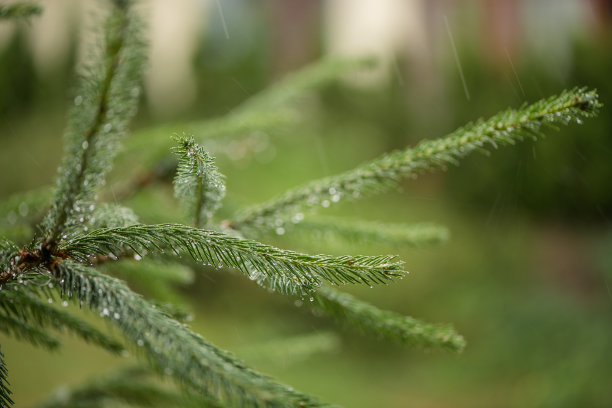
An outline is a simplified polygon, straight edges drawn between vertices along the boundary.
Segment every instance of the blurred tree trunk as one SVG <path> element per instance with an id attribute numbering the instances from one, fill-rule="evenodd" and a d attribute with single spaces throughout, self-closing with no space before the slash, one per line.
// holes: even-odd
<path id="1" fill-rule="evenodd" d="M 318 33 L 320 28 L 321 4 L 320 0 L 272 0 L 270 8 L 270 12 L 272 36 L 272 72 L 274 76 L 279 76 L 286 72 L 294 70 L 316 59 L 318 55 L 319 48 Z"/>

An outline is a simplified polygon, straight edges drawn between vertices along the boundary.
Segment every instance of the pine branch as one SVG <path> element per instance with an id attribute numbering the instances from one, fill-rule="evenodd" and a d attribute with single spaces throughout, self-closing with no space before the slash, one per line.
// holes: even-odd
<path id="1" fill-rule="evenodd" d="M 329 241 L 333 239 L 339 239 L 351 242 L 378 243 L 416 247 L 440 243 L 446 241 L 449 235 L 448 229 L 442 226 L 428 223 L 410 225 L 398 223 L 389 224 L 355 220 L 345 220 L 332 217 L 312 217 L 298 223 L 293 232 L 297 234 L 307 234 L 314 242 Z"/>
<path id="2" fill-rule="evenodd" d="M 332 332 L 315 332 L 276 339 L 258 344 L 250 344 L 237 350 L 237 354 L 243 356 L 248 360 L 272 362 L 276 362 L 285 365 L 293 364 L 298 361 L 305 360 L 316 354 L 323 353 L 329 353 L 338 351 L 341 345 L 341 341 L 338 335 Z"/>
<path id="3" fill-rule="evenodd" d="M 463 337 L 456 333 L 451 327 L 426 323 L 417 320 L 413 318 L 400 315 L 396 313 L 379 309 L 348 294 L 339 292 L 327 287 L 320 287 L 314 295 L 314 300 L 321 310 L 341 322 L 347 323 L 369 333 L 405 344 L 409 344 L 426 348 L 438 347 L 459 352 L 463 350 L 465 343 Z"/>
<path id="4" fill-rule="evenodd" d="M 42 331 L 49 327 L 59 330 L 66 330 L 71 332 L 78 336 L 87 342 L 95 344 L 112 353 L 118 354 L 125 349 L 119 342 L 82 320 L 64 311 L 58 309 L 48 304 L 42 302 L 24 287 L 17 288 L 20 290 L 8 290 L 16 287 L 7 286 L 7 290 L 0 292 L 0 309 L 7 316 L 29 324 L 30 325 Z"/>
<path id="5" fill-rule="evenodd" d="M 2 352 L 0 346 L 0 408 L 7 408 L 11 407 L 14 402 L 10 397 L 12 393 L 9 387 L 8 376 L 8 370 L 5 362 L 4 361 L 4 355 Z"/>
<path id="6" fill-rule="evenodd" d="M 27 18 L 38 15 L 42 14 L 42 8 L 35 4 L 27 2 L 23 2 L 10 5 L 0 5 L 0 20 L 7 19 L 12 19 Z"/>
<path id="7" fill-rule="evenodd" d="M 132 292 L 121 281 L 99 273 L 93 269 L 71 261 L 62 261 L 55 264 L 52 271 L 55 281 L 63 296 L 74 298 L 95 312 L 109 319 L 125 336 L 128 340 L 144 351 L 153 365 L 159 372 L 171 375 L 184 385 L 221 406 L 262 407 L 316 407 L 323 406 L 310 397 L 295 391 L 247 368 L 228 354 L 208 343 L 203 339 L 146 302 L 143 298 Z"/>
<path id="8" fill-rule="evenodd" d="M 137 131 L 126 141 L 126 151 L 140 151 L 146 149 L 151 151 L 151 144 L 155 146 L 156 156 L 165 155 L 170 145 L 168 141 L 168 135 L 186 132 L 195 135 L 197 140 L 217 138 L 227 138 L 250 134 L 255 131 L 264 131 L 269 132 L 296 122 L 304 115 L 301 110 L 295 108 L 292 103 L 296 100 L 310 91 L 324 86 L 339 78 L 344 74 L 356 70 L 365 69 L 373 65 L 373 60 L 350 60 L 324 59 L 289 75 L 245 101 L 229 114 L 221 117 L 184 123 L 167 124 Z"/>
<path id="9" fill-rule="evenodd" d="M 500 113 L 485 121 L 481 120 L 459 129 L 447 137 L 440 139 L 423 141 L 413 148 L 388 154 L 342 174 L 322 179 L 289 191 L 278 198 L 253 208 L 247 210 L 232 223 L 233 227 L 242 231 L 253 229 L 275 229 L 304 211 L 329 206 L 344 199 L 353 199 L 384 191 L 396 186 L 401 179 L 418 175 L 439 168 L 445 169 L 448 164 L 457 164 L 459 160 L 474 151 L 506 144 L 512 144 L 526 137 L 540 137 L 542 126 L 555 127 L 573 122 L 580 123 L 582 119 L 594 116 L 601 105 L 596 92 L 582 88 L 565 91 L 558 96 L 543 100 L 516 110 L 509 110 Z"/>
<path id="10" fill-rule="evenodd" d="M 140 76 L 144 59 L 143 50 L 144 46 L 139 33 L 140 24 L 136 16 L 128 12 L 128 1 L 117 1 L 106 23 L 106 41 L 103 54 L 87 67 L 87 74 L 83 78 L 71 112 L 69 124 L 65 135 L 66 149 L 57 184 L 54 204 L 42 223 L 42 230 L 48 242 L 56 243 L 68 228 L 73 224 L 82 223 L 83 217 L 93 210 L 93 205 L 87 204 L 93 197 L 97 188 L 104 184 L 105 174 L 109 169 L 120 140 L 126 131 L 128 122 L 136 112 Z"/>
<path id="11" fill-rule="evenodd" d="M 27 341 L 36 346 L 40 346 L 52 350 L 58 348 L 60 343 L 57 339 L 51 336 L 44 331 L 18 318 L 0 312 L 0 331 L 19 339 Z"/>
<path id="12" fill-rule="evenodd" d="M 448 349 L 454 351 L 462 351 L 465 345 L 464 339 L 451 328 L 447 326 L 425 323 L 413 318 L 404 316 L 396 313 L 379 309 L 348 294 L 339 292 L 331 288 L 323 286 L 315 288 L 308 292 L 303 288 L 282 277 L 268 278 L 262 275 L 257 275 L 256 283 L 263 287 L 277 291 L 282 294 L 300 298 L 309 297 L 310 302 L 320 310 L 342 323 L 357 327 L 366 333 L 407 344 L 426 348 L 437 347 Z"/>
<path id="13" fill-rule="evenodd" d="M 174 182 L 175 194 L 185 209 L 186 213 L 193 217 L 193 225 L 197 227 L 208 224 L 214 213 L 220 206 L 225 193 L 224 177 L 219 172 L 212 159 L 202 147 L 195 143 L 193 137 L 183 137 L 176 137 L 179 146 L 173 149 L 179 159 L 177 173 Z"/>
<path id="14" fill-rule="evenodd" d="M 86 234 L 69 238 L 60 245 L 59 249 L 78 261 L 85 261 L 91 256 L 97 254 L 120 254 L 128 250 L 132 250 L 141 256 L 147 251 L 159 251 L 170 250 L 176 253 L 186 252 L 196 260 L 215 265 L 235 268 L 247 274 L 251 269 L 270 277 L 280 276 L 300 286 L 319 286 L 321 278 L 335 284 L 352 283 L 378 284 L 387 282 L 394 277 L 402 275 L 401 264 L 392 256 L 345 256 L 335 257 L 320 255 L 308 255 L 280 249 L 256 242 L 227 236 L 221 233 L 188 227 L 178 224 L 159 224 L 157 225 L 135 225 L 123 228 L 102 229 Z"/>
<path id="15" fill-rule="evenodd" d="M 129 406 L 148 407 L 179 407 L 183 408 L 190 407 L 213 407 L 194 395 L 183 390 L 179 392 L 163 388 L 160 384 L 151 380 L 151 371 L 143 367 L 133 367 L 120 370 L 109 375 L 98 378 L 76 387 L 69 389 L 63 388 L 47 401 L 39 405 L 38 408 L 98 408 L 102 406 L 116 407 L 122 404 L 129 404 Z"/>

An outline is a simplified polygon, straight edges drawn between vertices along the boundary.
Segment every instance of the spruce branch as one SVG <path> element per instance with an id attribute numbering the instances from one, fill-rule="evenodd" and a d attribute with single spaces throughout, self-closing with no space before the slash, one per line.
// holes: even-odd
<path id="1" fill-rule="evenodd" d="M 296 285 L 292 281 L 279 277 L 269 278 L 259 274 L 255 280 L 258 285 L 277 291 L 282 294 L 302 298 L 309 296 L 310 303 L 319 310 L 342 323 L 356 327 L 366 333 L 405 344 L 427 348 L 438 347 L 458 352 L 462 351 L 465 345 L 464 339 L 449 326 L 422 322 L 416 319 L 380 309 L 345 293 L 337 291 L 330 287 L 322 286 L 306 292 L 304 288 Z"/>
<path id="2" fill-rule="evenodd" d="M 198 141 L 216 138 L 228 138 L 250 134 L 256 131 L 271 131 L 296 122 L 304 115 L 301 110 L 295 108 L 294 102 L 309 92 L 322 87 L 350 72 L 368 68 L 373 65 L 372 59 L 357 60 L 329 59 L 318 61 L 296 72 L 290 74 L 245 101 L 230 113 L 221 117 L 196 121 L 162 125 L 137 131 L 126 141 L 126 151 L 140 151 L 146 148 L 150 151 L 153 143 L 158 157 L 165 154 L 170 146 L 167 135 L 178 134 L 184 132 L 195 135 Z"/>
<path id="3" fill-rule="evenodd" d="M 262 343 L 248 345 L 240 348 L 237 352 L 240 356 L 244 356 L 246 360 L 274 362 L 284 365 L 289 365 L 307 359 L 315 354 L 336 352 L 340 349 L 341 343 L 341 339 L 336 333 L 329 331 L 302 334 L 276 339 Z"/>
<path id="4" fill-rule="evenodd" d="M 60 344 L 58 340 L 50 335 L 45 331 L 28 323 L 18 318 L 0 312 L 0 331 L 15 338 L 27 341 L 36 346 L 40 346 L 52 350 L 57 348 Z"/>
<path id="5" fill-rule="evenodd" d="M 208 224 L 214 213 L 220 206 L 225 193 L 224 177 L 219 172 L 212 157 L 190 137 L 181 136 L 175 139 L 179 146 L 173 149 L 178 158 L 178 166 L 174 184 L 175 194 L 185 209 L 186 213 L 192 217 L 193 225 L 197 227 Z"/>
<path id="6" fill-rule="evenodd" d="M 14 19 L 27 18 L 38 15 L 42 14 L 42 8 L 35 4 L 28 2 L 23 2 L 10 5 L 0 5 L 0 20 L 7 19 Z"/>
<path id="7" fill-rule="evenodd" d="M 43 303 L 33 292 L 35 289 L 23 287 L 23 286 L 17 288 L 13 285 L 7 285 L 7 290 L 0 293 L 0 310 L 4 315 L 18 320 L 24 322 L 42 331 L 49 327 L 58 330 L 66 330 L 75 334 L 87 342 L 95 344 L 112 353 L 117 354 L 124 350 L 124 346 L 114 339 L 82 320 L 65 311 L 56 308 L 47 303 Z M 54 301 L 50 296 L 49 301 Z"/>
<path id="8" fill-rule="evenodd" d="M 136 111 L 140 77 L 144 59 L 139 20 L 127 10 L 127 2 L 123 1 L 116 3 L 107 20 L 105 32 L 105 45 L 102 55 L 97 58 L 86 68 L 87 74 L 82 80 L 70 114 L 69 124 L 65 135 L 66 149 L 58 180 L 53 206 L 43 221 L 42 230 L 47 241 L 54 245 L 71 225 L 81 223 L 94 206 L 86 203 L 92 199 L 97 188 L 104 184 L 105 174 L 110 168 L 111 162 L 119 143 L 125 132 L 129 121 Z"/>
<path id="9" fill-rule="evenodd" d="M 297 216 L 302 219 L 304 211 L 329 206 L 344 199 L 353 199 L 388 190 L 404 178 L 411 177 L 436 169 L 445 169 L 448 164 L 457 164 L 459 160 L 475 150 L 483 150 L 487 147 L 497 148 L 498 145 L 511 144 L 526 137 L 536 138 L 542 135 L 541 130 L 543 126 L 554 128 L 558 125 L 566 125 L 572 122 L 581 123 L 582 119 L 594 116 L 600 107 L 596 91 L 590 91 L 582 88 L 565 91 L 558 96 L 545 99 L 528 106 L 526 105 L 516 110 L 511 109 L 500 113 L 487 120 L 480 120 L 457 130 L 445 138 L 423 141 L 413 148 L 388 154 L 344 173 L 312 182 L 304 186 L 289 191 L 278 198 L 245 211 L 232 223 L 233 227 L 244 232 L 253 229 L 277 229 L 280 222 L 289 222 Z"/>
<path id="10" fill-rule="evenodd" d="M 405 316 L 389 311 L 379 309 L 348 294 L 339 292 L 327 287 L 320 287 L 314 295 L 315 304 L 325 313 L 335 318 L 340 322 L 346 323 L 359 328 L 363 331 L 382 337 L 402 343 L 428 348 L 438 347 L 458 352 L 462 351 L 465 345 L 464 339 L 449 326 L 425 323 L 413 318 Z"/>
<path id="11" fill-rule="evenodd" d="M 91 255 L 121 254 L 130 249 L 141 256 L 147 251 L 161 251 L 186 252 L 195 259 L 209 264 L 235 268 L 247 274 L 251 269 L 270 277 L 279 276 L 292 281 L 299 286 L 319 286 L 321 279 L 337 284 L 350 283 L 364 283 L 369 285 L 383 283 L 403 274 L 400 268 L 401 263 L 392 256 L 342 256 L 308 255 L 272 247 L 261 243 L 228 236 L 218 232 L 199 229 L 178 224 L 169 224 L 147 225 L 140 224 L 122 228 L 101 229 L 85 234 L 69 238 L 60 244 L 59 250 L 79 261 L 86 261 Z"/>
<path id="12" fill-rule="evenodd" d="M 122 369 L 105 376 L 96 378 L 78 386 L 69 388 L 63 387 L 56 392 L 49 400 L 37 406 L 37 408 L 85 408 L 116 407 L 124 404 L 141 407 L 179 407 L 183 408 L 190 407 L 212 407 L 193 394 L 183 390 L 179 392 L 164 388 L 151 377 L 152 371 L 143 366 L 137 366 Z"/>
<path id="13" fill-rule="evenodd" d="M 316 216 L 300 221 L 295 228 L 295 234 L 305 234 L 318 242 L 322 240 L 339 239 L 351 242 L 372 242 L 396 245 L 404 245 L 414 247 L 436 244 L 444 242 L 448 239 L 449 232 L 446 227 L 430 223 L 408 224 L 397 223 L 389 224 L 378 222 L 351 220 L 345 220 L 333 217 L 322 217 Z"/>
<path id="14" fill-rule="evenodd" d="M 297 392 L 262 375 L 248 368 L 225 352 L 208 343 L 202 338 L 166 315 L 129 289 L 121 281 L 100 273 L 93 269 L 72 261 L 67 260 L 56 263 L 51 271 L 55 278 L 56 286 L 64 296 L 75 299 L 103 317 L 107 317 L 124 335 L 127 339 L 145 352 L 153 366 L 161 373 L 171 375 L 184 385 L 220 406 L 261 407 L 316 407 L 323 406 L 308 396 Z"/>
<path id="15" fill-rule="evenodd" d="M 0 408 L 9 408 L 14 403 L 10 396 L 12 393 L 9 387 L 8 376 L 8 370 L 5 362 L 4 361 L 4 355 L 2 352 L 0 346 Z"/>

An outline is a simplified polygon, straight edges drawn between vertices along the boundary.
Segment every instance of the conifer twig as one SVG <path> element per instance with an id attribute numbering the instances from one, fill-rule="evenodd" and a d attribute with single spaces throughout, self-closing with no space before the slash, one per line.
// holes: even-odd
<path id="1" fill-rule="evenodd" d="M 179 392 L 165 388 L 151 379 L 152 371 L 143 366 L 136 366 L 118 370 L 109 375 L 96 378 L 78 386 L 69 388 L 63 387 L 53 396 L 48 400 L 36 407 L 39 408 L 56 408 L 115 407 L 126 403 L 130 405 L 134 404 L 140 407 L 179 407 L 183 408 L 190 407 L 212 407 L 199 398 L 183 389 Z"/>
<path id="2" fill-rule="evenodd" d="M 70 122 L 66 132 L 66 150 L 57 185 L 55 200 L 51 209 L 43 221 L 42 230 L 48 243 L 55 245 L 70 223 L 78 223 L 94 208 L 85 203 L 92 198 L 97 188 L 104 183 L 104 175 L 108 171 L 119 142 L 125 132 L 129 120 L 135 114 L 139 92 L 139 80 L 144 59 L 138 18 L 128 11 L 130 1 L 117 1 L 107 21 L 105 49 L 100 61 L 95 61 L 88 67 L 89 75 L 83 80 L 70 115 Z"/>
<path id="3" fill-rule="evenodd" d="M 379 309 L 346 293 L 339 292 L 327 287 L 321 287 L 313 295 L 317 306 L 324 312 L 342 322 L 347 323 L 369 333 L 405 344 L 409 344 L 426 348 L 438 347 L 457 352 L 462 351 L 465 345 L 464 339 L 449 326 L 425 323 L 413 318 L 405 316 L 389 311 Z"/>
<path id="4" fill-rule="evenodd" d="M 358 328 L 365 333 L 406 344 L 428 348 L 436 347 L 458 352 L 462 351 L 465 345 L 464 339 L 449 326 L 422 322 L 416 319 L 393 312 L 379 309 L 346 293 L 337 291 L 330 287 L 322 286 L 309 291 L 280 276 L 268 277 L 257 273 L 255 281 L 260 286 L 277 291 L 282 294 L 302 298 L 309 297 L 311 304 L 319 310 L 341 322 Z"/>
<path id="5" fill-rule="evenodd" d="M 219 172 L 212 157 L 190 137 L 176 137 L 179 146 L 173 149 L 179 158 L 176 176 L 174 180 L 175 195 L 179 198 L 188 215 L 192 215 L 193 225 L 197 227 L 208 224 L 214 213 L 221 205 L 221 201 L 225 194 L 225 188 L 223 177 Z"/>
<path id="6" fill-rule="evenodd" d="M 345 220 L 333 217 L 322 217 L 317 216 L 308 218 L 296 225 L 294 233 L 305 234 L 318 240 L 334 238 L 352 242 L 371 242 L 395 245 L 404 245 L 416 247 L 441 243 L 447 240 L 449 235 L 448 228 L 439 225 L 427 223 L 412 224 L 388 223 L 354 220 Z"/>
<path id="7" fill-rule="evenodd" d="M 275 229 L 299 214 L 303 217 L 303 211 L 321 207 L 326 207 L 345 199 L 353 199 L 367 195 L 384 191 L 396 185 L 402 178 L 413 177 L 433 169 L 444 168 L 450 164 L 457 164 L 459 159 L 474 151 L 505 144 L 513 144 L 527 136 L 534 137 L 540 136 L 542 126 L 554 127 L 558 124 L 580 123 L 582 118 L 594 116 L 601 105 L 596 92 L 583 88 L 565 91 L 558 96 L 549 98 L 515 110 L 507 110 L 496 115 L 487 120 L 480 120 L 459 129 L 447 137 L 440 139 L 423 141 L 413 148 L 388 154 L 344 173 L 319 180 L 289 191 L 278 198 L 245 211 L 230 225 L 244 232 L 250 229 Z"/>
<path id="8" fill-rule="evenodd" d="M 152 306 L 140 296 L 134 293 L 120 281 L 83 265 L 68 260 L 56 263 L 50 271 L 55 280 L 56 286 L 64 296 L 75 299 L 114 324 L 132 344 L 136 345 L 146 353 L 153 365 L 159 372 L 172 376 L 205 398 L 222 406 L 234 406 L 258 408 L 262 407 L 319 407 L 323 405 L 306 395 L 295 391 L 264 376 L 248 368 L 225 352 L 217 348 Z"/>
<path id="9" fill-rule="evenodd" d="M 0 331 L 19 339 L 27 341 L 36 346 L 40 346 L 52 350 L 57 348 L 60 344 L 58 340 L 41 329 L 32 325 L 25 321 L 15 317 L 0 312 Z"/>
<path id="10" fill-rule="evenodd" d="M 0 349 L 0 408 L 9 408 L 13 404 L 13 400 L 9 397 L 12 393 L 9 387 L 8 378 L 8 370 L 6 364 L 4 360 L 4 355 Z"/>
<path id="11" fill-rule="evenodd" d="M 319 61 L 287 76 L 246 100 L 228 114 L 217 118 L 187 122 L 161 125 L 136 131 L 126 142 L 127 150 L 141 150 L 145 147 L 150 149 L 152 144 L 156 146 L 155 150 L 161 154 L 165 154 L 169 146 L 168 135 L 184 132 L 195 135 L 198 141 L 214 138 L 227 138 L 247 134 L 256 131 L 267 131 L 287 125 L 297 121 L 303 114 L 292 106 L 292 102 L 312 90 L 321 87 L 342 76 L 344 73 L 370 67 L 375 62 L 370 59 L 354 60 L 330 59 Z"/>
<path id="12" fill-rule="evenodd" d="M 42 330 L 51 327 L 57 330 L 65 329 L 75 334 L 87 342 L 93 343 L 112 353 L 118 354 L 124 350 L 123 345 L 104 333 L 82 320 L 66 312 L 53 307 L 49 304 L 43 303 L 32 293 L 28 293 L 31 287 L 23 287 L 16 291 L 6 291 L 0 299 L 0 309 L 5 315 L 23 322 L 27 322 L 37 329 Z M 53 348 L 59 344 L 53 344 Z M 50 301 L 54 300 L 49 296 Z"/>
<path id="13" fill-rule="evenodd" d="M 369 285 L 383 283 L 402 275 L 401 264 L 394 256 L 342 256 L 308 255 L 272 247 L 261 243 L 228 236 L 218 232 L 199 229 L 178 224 L 164 224 L 150 225 L 138 224 L 122 228 L 99 229 L 83 235 L 71 237 L 60 244 L 59 250 L 79 261 L 85 261 L 91 256 L 97 254 L 121 254 L 128 250 L 132 250 L 141 256 L 147 251 L 153 250 L 160 251 L 169 250 L 177 253 L 186 252 L 197 260 L 214 265 L 235 268 L 247 274 L 253 269 L 267 276 L 281 276 L 299 286 L 318 286 L 321 279 L 334 283 L 364 283 Z"/>

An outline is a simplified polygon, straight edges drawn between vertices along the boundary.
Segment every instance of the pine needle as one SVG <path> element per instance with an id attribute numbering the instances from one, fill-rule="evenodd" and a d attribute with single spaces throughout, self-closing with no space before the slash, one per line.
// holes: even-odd
<path id="1" fill-rule="evenodd" d="M 69 238 L 60 245 L 59 249 L 79 261 L 87 261 L 91 256 L 112 254 L 119 256 L 127 251 L 133 251 L 142 256 L 148 251 L 170 251 L 178 254 L 182 252 L 187 253 L 197 260 L 212 265 L 236 268 L 248 275 L 252 269 L 269 277 L 280 276 L 300 286 L 319 286 L 321 279 L 337 284 L 353 283 L 374 284 L 386 283 L 391 279 L 402 275 L 401 264 L 394 256 L 342 256 L 308 255 L 272 247 L 261 243 L 228 236 L 218 232 L 199 229 L 178 224 L 167 224 L 147 225 L 139 224 L 123 228 L 100 229 L 87 234 Z"/>
<path id="2" fill-rule="evenodd" d="M 214 213 L 220 206 L 225 193 L 224 177 L 219 172 L 212 157 L 190 137 L 183 136 L 175 139 L 179 145 L 173 149 L 179 159 L 177 173 L 174 182 L 175 195 L 181 202 L 187 214 L 192 217 L 193 225 L 197 227 L 208 224 Z"/>
<path id="3" fill-rule="evenodd" d="M 323 287 L 318 289 L 314 296 L 315 304 L 324 312 L 342 322 L 357 327 L 363 331 L 373 335 L 406 344 L 427 348 L 442 348 L 457 352 L 462 351 L 465 346 L 465 340 L 449 326 L 425 323 L 413 318 L 405 316 L 389 311 L 379 309 L 348 294 L 339 292 L 327 287 Z"/>
<path id="4" fill-rule="evenodd" d="M 10 396 L 12 393 L 9 387 L 8 378 L 8 370 L 5 362 L 4 361 L 4 355 L 0 348 L 0 408 L 8 408 L 14 403 Z"/>
<path id="5" fill-rule="evenodd" d="M 71 261 L 57 262 L 52 271 L 57 287 L 65 297 L 72 298 L 104 317 L 119 329 L 130 342 L 146 353 L 154 367 L 162 374 L 171 375 L 187 387 L 222 406 L 258 407 L 298 407 L 303 408 L 324 406 L 311 398 L 279 383 L 248 368 L 227 353 L 217 348 L 176 321 L 166 315 L 133 292 L 119 280 L 102 274 L 93 269 Z"/>
<path id="6" fill-rule="evenodd" d="M 105 181 L 105 175 L 109 170 L 120 140 L 126 133 L 128 122 L 135 115 L 139 93 L 139 82 L 144 59 L 139 20 L 133 13 L 126 11 L 128 2 L 122 1 L 116 4 L 107 20 L 104 52 L 86 67 L 86 74 L 82 80 L 70 114 L 69 124 L 65 134 L 66 146 L 63 162 L 60 168 L 54 204 L 42 223 L 42 230 L 47 240 L 52 243 L 57 242 L 67 229 L 74 225 L 81 224 L 94 207 L 90 202 L 97 190 Z"/>
<path id="7" fill-rule="evenodd" d="M 545 126 L 553 128 L 557 125 L 566 125 L 573 122 L 580 123 L 582 119 L 594 116 L 601 105 L 596 92 L 583 88 L 565 91 L 558 96 L 543 100 L 516 110 L 508 110 L 500 113 L 487 120 L 481 120 L 459 129 L 445 138 L 433 140 L 425 140 L 413 148 L 388 154 L 339 175 L 312 182 L 304 186 L 289 191 L 278 198 L 246 210 L 232 223 L 233 227 L 244 232 L 254 229 L 273 230 L 297 217 L 304 218 L 303 212 L 328 207 L 342 200 L 353 200 L 364 196 L 386 191 L 395 186 L 401 179 L 412 177 L 436 169 L 444 169 L 451 164 L 457 164 L 459 160 L 475 150 L 483 150 L 488 147 L 496 148 L 500 145 L 512 144 L 527 137 L 536 138 L 541 135 L 541 128 Z"/>

